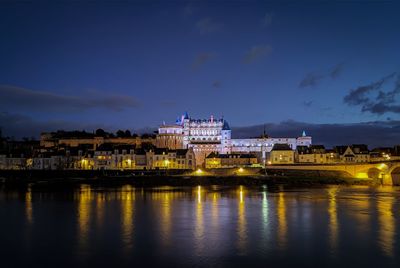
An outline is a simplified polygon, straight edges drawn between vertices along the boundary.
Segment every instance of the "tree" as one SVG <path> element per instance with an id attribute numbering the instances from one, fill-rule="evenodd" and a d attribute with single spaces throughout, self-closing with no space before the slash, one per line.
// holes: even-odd
<path id="1" fill-rule="evenodd" d="M 96 136 L 105 137 L 106 136 L 106 132 L 102 129 L 97 129 L 95 133 L 96 133 Z"/>
<path id="2" fill-rule="evenodd" d="M 141 149 L 142 148 L 146 151 L 150 150 L 154 150 L 155 148 L 155 146 L 151 143 L 147 142 L 143 142 L 141 145 Z"/>
<path id="3" fill-rule="evenodd" d="M 142 140 L 143 139 L 147 139 L 150 138 L 150 135 L 147 133 L 145 133 L 141 135 Z"/>
<path id="4" fill-rule="evenodd" d="M 123 130 L 119 130 L 116 132 L 116 136 L 120 138 L 125 137 L 125 132 Z"/>
<path id="5" fill-rule="evenodd" d="M 131 137 L 132 136 L 130 130 L 125 130 L 125 137 Z"/>

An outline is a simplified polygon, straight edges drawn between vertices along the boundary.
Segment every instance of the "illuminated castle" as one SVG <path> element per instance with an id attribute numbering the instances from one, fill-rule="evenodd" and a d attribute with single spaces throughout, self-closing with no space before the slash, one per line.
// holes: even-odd
<path id="1" fill-rule="evenodd" d="M 156 140 L 156 146 L 162 148 L 180 149 L 187 148 L 193 148 L 196 158 L 196 164 L 201 165 L 204 161 L 206 156 L 213 152 L 224 154 L 235 153 L 254 153 L 258 156 L 260 163 L 265 163 L 268 154 L 272 149 L 274 145 L 278 143 L 283 144 L 288 144 L 294 151 L 298 145 L 306 146 L 310 146 L 312 142 L 312 138 L 306 135 L 304 131 L 301 137 L 293 138 L 272 138 L 265 135 L 259 138 L 231 139 L 231 130 L 227 121 L 223 119 L 215 119 L 211 114 L 210 119 L 194 119 L 190 118 L 187 112 L 176 120 L 174 124 L 168 125 L 164 124 L 160 126 Z"/>

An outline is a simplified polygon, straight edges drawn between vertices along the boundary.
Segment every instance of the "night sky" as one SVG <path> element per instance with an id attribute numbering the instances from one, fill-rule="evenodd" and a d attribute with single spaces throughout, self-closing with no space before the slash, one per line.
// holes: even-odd
<path id="1" fill-rule="evenodd" d="M 234 128 L 233 136 L 256 136 L 265 124 L 270 135 L 300 135 L 303 128 L 318 142 L 329 144 L 363 142 L 375 145 L 389 145 L 400 143 L 400 1 L 254 1 L 250 0 L 192 1 L 153 1 L 149 0 L 103 1 L 0 1 L 0 124 L 3 134 L 16 137 L 37 136 L 42 131 L 62 129 L 85 129 L 89 131 L 101 127 L 111 131 L 121 128 L 141 132 L 154 128 L 163 122 L 174 122 L 177 116 L 186 111 L 194 118 L 207 118 L 212 114 L 216 117 L 224 116 Z"/>

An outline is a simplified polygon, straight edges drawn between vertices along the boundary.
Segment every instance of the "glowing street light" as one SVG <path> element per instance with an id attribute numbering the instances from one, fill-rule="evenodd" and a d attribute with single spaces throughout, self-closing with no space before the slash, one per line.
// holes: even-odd
<path id="1" fill-rule="evenodd" d="M 165 169 L 166 168 L 170 167 L 169 166 L 170 161 L 168 160 L 164 160 Z"/>
<path id="2" fill-rule="evenodd" d="M 383 170 L 383 169 L 387 169 L 389 167 L 387 165 L 382 163 L 382 165 L 381 163 L 378 167 L 378 169 Z"/>

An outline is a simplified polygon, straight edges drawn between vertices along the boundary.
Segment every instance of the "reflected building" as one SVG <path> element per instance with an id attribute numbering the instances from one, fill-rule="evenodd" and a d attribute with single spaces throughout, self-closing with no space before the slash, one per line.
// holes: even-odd
<path id="1" fill-rule="evenodd" d="M 78 225 L 78 233 L 79 247 L 80 247 L 79 251 L 87 249 L 88 245 L 89 235 L 89 228 L 91 212 L 91 204 L 93 196 L 91 190 L 90 185 L 81 185 L 78 194 L 75 196 L 78 201 L 78 209 L 77 213 Z"/>
<path id="2" fill-rule="evenodd" d="M 358 190 L 358 188 L 356 193 L 357 197 L 358 198 L 354 198 L 348 199 L 348 203 L 352 205 L 351 206 L 355 208 L 355 212 L 350 215 L 353 217 L 357 220 L 356 230 L 358 231 L 360 236 L 364 236 L 364 234 L 372 232 L 371 231 L 371 216 L 370 211 L 372 210 L 370 197 L 368 196 L 357 194 Z"/>
<path id="3" fill-rule="evenodd" d="M 205 246 L 204 234 L 205 230 L 204 223 L 204 210 L 202 200 L 202 195 L 203 191 L 201 186 L 197 186 L 197 196 L 195 224 L 195 230 L 194 228 L 195 234 L 195 250 L 197 254 L 197 255 L 201 255 L 203 253 Z"/>
<path id="4" fill-rule="evenodd" d="M 32 194 L 31 187 L 28 187 L 28 188 L 25 194 L 25 209 L 26 221 L 28 224 L 32 224 L 33 222 L 33 213 L 32 198 Z"/>
<path id="5" fill-rule="evenodd" d="M 212 224 L 214 228 L 216 228 L 218 227 L 219 219 L 219 208 L 218 203 L 219 197 L 219 193 L 213 193 L 212 196 L 212 206 L 211 210 Z"/>
<path id="6" fill-rule="evenodd" d="M 238 251 L 239 255 L 246 255 L 247 251 L 247 223 L 245 207 L 245 200 L 243 186 L 239 186 L 239 196 L 238 213 L 237 240 Z"/>
<path id="7" fill-rule="evenodd" d="M 102 227 L 104 220 L 104 206 L 106 201 L 106 197 L 104 193 L 103 192 L 99 192 L 97 193 L 96 194 L 96 199 L 95 197 L 96 203 L 96 227 L 97 225 L 100 229 Z"/>
<path id="8" fill-rule="evenodd" d="M 134 209 L 135 193 L 135 189 L 130 185 L 124 185 L 122 189 L 120 201 L 121 201 L 122 234 L 122 240 L 124 245 L 124 249 L 128 251 L 132 249 L 133 247 L 134 224 Z"/>
<path id="9" fill-rule="evenodd" d="M 278 244 L 280 248 L 281 249 L 285 249 L 287 244 L 287 219 L 286 212 L 285 193 L 283 192 L 279 192 L 277 204 L 277 209 L 278 229 L 278 234 L 277 240 L 278 238 Z"/>
<path id="10" fill-rule="evenodd" d="M 383 254 L 389 257 L 394 257 L 395 230 L 395 226 L 396 228 L 393 212 L 394 197 L 390 196 L 384 196 L 377 200 L 377 207 L 379 227 L 379 241 Z"/>
<path id="11" fill-rule="evenodd" d="M 269 222 L 269 208 L 267 195 L 267 191 L 264 191 L 263 194 L 262 200 L 262 204 L 261 209 L 262 207 L 262 214 L 261 212 L 262 218 L 262 227 L 263 249 L 264 247 L 265 246 L 269 246 L 267 245 L 269 238 L 269 227 L 270 229 Z"/>
<path id="12" fill-rule="evenodd" d="M 337 187 L 333 187 L 328 189 L 329 204 L 328 204 L 329 226 L 329 241 L 330 247 L 332 252 L 336 252 L 337 247 L 338 243 L 338 234 L 339 228 L 337 210 L 337 202 L 336 195 L 337 197 L 338 188 Z"/>
<path id="13" fill-rule="evenodd" d="M 162 235 L 161 235 L 163 243 L 166 245 L 170 245 L 171 233 L 172 224 L 171 220 L 172 214 L 171 208 L 171 204 L 173 197 L 174 193 L 172 192 L 163 192 L 161 195 L 161 208 L 160 206 L 161 212 L 161 219 L 160 224 Z"/>

